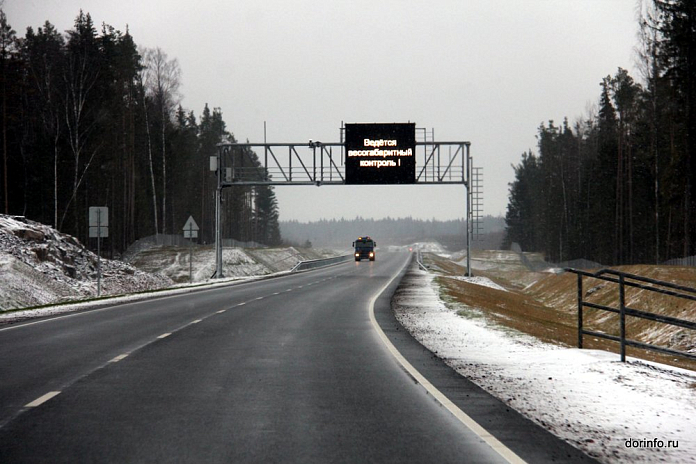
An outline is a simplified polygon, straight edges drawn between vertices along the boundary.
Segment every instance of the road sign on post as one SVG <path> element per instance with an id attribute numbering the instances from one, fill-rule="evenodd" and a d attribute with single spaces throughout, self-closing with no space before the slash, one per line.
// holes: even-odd
<path id="1" fill-rule="evenodd" d="M 184 234 L 184 238 L 198 238 L 198 234 L 199 228 L 192 216 L 189 217 L 185 224 L 183 228 Z"/>
<path id="2" fill-rule="evenodd" d="M 108 238 L 108 227 L 109 223 L 108 218 L 108 207 L 89 207 L 89 238 L 97 238 L 97 254 L 98 258 L 97 269 L 98 275 L 97 296 L 99 297 L 101 293 L 101 275 L 100 250 L 101 238 Z"/>
<path id="3" fill-rule="evenodd" d="M 199 228 L 192 216 L 190 215 L 183 228 L 184 237 L 189 239 L 198 238 L 198 232 Z M 193 242 L 194 241 L 190 240 L 189 255 L 189 281 L 192 282 L 192 252 Z"/>
<path id="4" fill-rule="evenodd" d="M 108 238 L 108 229 L 109 225 L 108 214 L 108 207 L 89 207 L 89 238 Z"/>

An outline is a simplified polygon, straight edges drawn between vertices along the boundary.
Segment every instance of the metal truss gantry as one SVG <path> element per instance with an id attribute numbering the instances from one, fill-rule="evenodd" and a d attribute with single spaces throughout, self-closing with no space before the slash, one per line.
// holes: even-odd
<path id="1" fill-rule="evenodd" d="M 345 147 L 343 143 L 325 143 L 311 140 L 303 143 L 219 143 L 215 161 L 211 161 L 211 170 L 215 170 L 217 175 L 216 208 L 216 276 L 222 278 L 221 213 L 221 193 L 224 188 L 240 185 L 258 186 L 263 185 L 312 185 L 316 186 L 331 185 L 345 185 Z M 472 210 L 472 161 L 469 141 L 416 141 L 416 161 L 415 184 L 394 184 L 397 185 L 434 185 L 463 184 L 467 191 L 466 203 L 467 219 L 466 241 L 467 245 L 467 273 L 471 276 L 470 256 L 474 217 Z"/>
<path id="2" fill-rule="evenodd" d="M 221 184 L 222 188 L 237 185 L 345 185 L 345 152 L 343 143 L 326 143 L 309 141 L 309 143 L 223 143 L 218 145 L 218 158 L 223 169 Z M 467 184 L 466 171 L 466 163 L 470 156 L 470 142 L 416 142 L 416 184 Z"/>

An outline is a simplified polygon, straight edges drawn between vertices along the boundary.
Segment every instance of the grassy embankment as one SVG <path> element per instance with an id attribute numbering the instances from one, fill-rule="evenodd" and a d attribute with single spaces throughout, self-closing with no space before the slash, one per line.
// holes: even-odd
<path id="1" fill-rule="evenodd" d="M 487 277 L 508 291 L 485 287 L 447 277 L 465 275 L 466 268 L 450 260 L 431 254 L 424 255 L 425 265 L 440 275 L 437 279 L 444 300 L 455 305 L 480 309 L 487 319 L 501 325 L 526 333 L 544 341 L 570 347 L 577 346 L 577 278 L 575 274 L 567 273 L 558 274 L 528 271 L 516 258 L 514 253 L 483 251 L 472 254 L 474 275 Z M 696 348 L 696 331 L 632 317 L 626 319 L 627 338 L 683 351 Z M 626 287 L 626 305 L 632 308 L 696 322 L 696 302 L 671 297 L 644 290 Z M 692 287 L 696 286 L 696 268 L 665 266 L 634 265 L 618 267 L 622 271 Z M 587 301 L 612 307 L 618 307 L 618 285 L 585 277 L 583 285 L 584 297 Z M 584 325 L 586 329 L 619 336 L 619 314 L 585 308 L 584 313 Z M 627 347 L 627 355 L 696 371 L 696 360 Z M 584 348 L 605 350 L 619 353 L 618 343 L 585 335 Z M 464 316 L 467 309 L 459 309 Z"/>

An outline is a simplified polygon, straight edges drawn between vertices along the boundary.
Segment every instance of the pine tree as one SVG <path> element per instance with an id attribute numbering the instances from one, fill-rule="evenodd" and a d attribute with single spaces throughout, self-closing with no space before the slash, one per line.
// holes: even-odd
<path id="1" fill-rule="evenodd" d="M 258 226 L 258 236 L 257 241 L 263 244 L 274 246 L 279 245 L 282 241 L 278 222 L 279 216 L 278 206 L 274 191 L 272 186 L 262 186 L 258 188 L 258 193 L 256 201 L 256 214 Z"/>
<path id="2" fill-rule="evenodd" d="M 24 104 L 27 115 L 38 115 L 40 122 L 33 124 L 27 121 L 25 127 L 34 131 L 34 139 L 47 139 L 46 145 L 37 141 L 34 147 L 26 150 L 39 156 L 46 155 L 46 159 L 51 159 L 51 163 L 40 163 L 53 166 L 49 173 L 45 174 L 46 185 L 52 185 L 51 193 L 40 191 L 42 198 L 52 198 L 52 215 L 40 218 L 58 228 L 59 213 L 59 168 L 61 161 L 61 139 L 65 131 L 64 114 L 61 101 L 64 91 L 63 80 L 65 60 L 65 43 L 63 38 L 51 23 L 46 21 L 43 27 L 39 27 L 36 34 L 29 28 L 23 42 L 23 54 L 27 69 Z M 30 214 L 37 214 L 33 210 Z"/>
<path id="3" fill-rule="evenodd" d="M 11 66 L 9 61 L 14 61 L 13 56 L 17 54 L 17 43 L 16 34 L 7 21 L 4 11 L 0 8 L 0 76 L 2 115 L 2 139 L 3 161 L 3 188 L 4 208 L 5 214 L 9 214 L 8 164 L 8 125 L 7 120 L 8 116 L 7 107 L 8 94 L 7 90 L 8 84 L 8 77 Z"/>
<path id="4" fill-rule="evenodd" d="M 681 184 L 673 199 L 678 201 L 681 211 L 681 218 L 683 226 L 683 254 L 687 257 L 694 249 L 694 236 L 692 232 L 696 226 L 696 215 L 692 215 L 696 198 L 696 164 L 694 160 L 696 149 L 696 3 L 689 0 L 655 0 L 656 11 L 659 15 L 658 24 L 661 36 L 658 40 L 659 56 L 664 64 L 665 76 L 669 78 L 674 91 L 672 103 L 677 107 L 679 123 L 677 128 L 680 148 L 675 153 L 677 160 L 676 170 L 682 173 L 681 181 L 673 179 Z"/>

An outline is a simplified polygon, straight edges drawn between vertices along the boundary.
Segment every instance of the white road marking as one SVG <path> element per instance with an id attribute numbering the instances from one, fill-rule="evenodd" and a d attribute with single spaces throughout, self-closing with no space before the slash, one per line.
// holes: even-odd
<path id="1" fill-rule="evenodd" d="M 377 299 L 396 278 L 401 273 L 396 273 L 393 278 L 382 287 L 371 299 L 368 304 L 368 308 L 369 318 L 379 337 L 389 351 L 409 374 L 433 396 L 439 402 L 455 416 L 460 422 L 489 445 L 490 447 L 511 464 L 525 464 L 527 463 L 464 412 L 450 400 L 424 377 L 417 369 L 410 364 L 391 342 L 379 325 L 376 320 L 374 312 L 374 305 Z"/>
<path id="2" fill-rule="evenodd" d="M 256 298 L 256 300 L 261 300 L 265 298 L 263 296 L 261 297 Z"/>
<path id="3" fill-rule="evenodd" d="M 222 310 L 220 310 L 215 313 L 220 314 L 221 314 L 227 311 L 224 309 Z"/>
<path id="4" fill-rule="evenodd" d="M 197 319 L 199 320 L 195 320 L 190 323 L 191 324 L 196 324 L 202 322 L 202 319 Z"/>
<path id="5" fill-rule="evenodd" d="M 281 292 L 276 292 L 271 295 L 279 295 L 280 293 Z"/>
<path id="6" fill-rule="evenodd" d="M 162 339 L 167 337 L 171 335 L 171 333 L 165 333 L 157 337 L 157 339 Z"/>
<path id="7" fill-rule="evenodd" d="M 241 306 L 246 304 L 246 302 L 242 302 L 242 303 L 237 304 L 237 306 Z"/>
<path id="8" fill-rule="evenodd" d="M 60 391 L 51 391 L 53 392 L 49 392 L 33 401 L 24 406 L 30 408 L 36 407 L 42 404 L 61 393 Z"/>
<path id="9" fill-rule="evenodd" d="M 110 363 L 114 363 L 118 362 L 122 360 L 128 356 L 128 354 L 122 354 L 118 356 L 117 356 L 109 361 Z"/>

